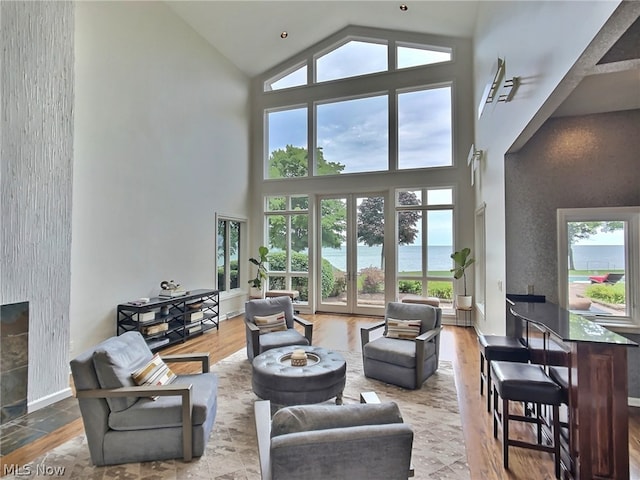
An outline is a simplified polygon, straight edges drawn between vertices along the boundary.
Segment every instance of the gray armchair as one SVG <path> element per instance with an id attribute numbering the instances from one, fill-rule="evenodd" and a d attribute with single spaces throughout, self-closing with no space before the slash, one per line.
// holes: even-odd
<path id="1" fill-rule="evenodd" d="M 249 300 L 245 305 L 245 319 L 247 350 L 247 355 L 250 361 L 256 356 L 270 349 L 292 345 L 312 345 L 312 339 L 313 324 L 295 315 L 292 302 L 290 296 L 281 296 L 272 298 Z M 261 333 L 260 327 L 256 324 L 256 316 L 270 316 L 281 312 L 285 313 L 286 330 L 274 331 L 267 333 Z M 294 323 L 304 326 L 304 335 L 297 331 L 294 327 Z"/>
<path id="2" fill-rule="evenodd" d="M 75 358 L 70 363 L 73 380 L 84 424 L 85 431 L 92 461 L 96 466 L 178 458 L 190 461 L 192 456 L 202 456 L 216 417 L 218 376 L 209 372 L 209 353 L 186 355 L 168 355 L 161 358 L 167 362 L 197 361 L 201 363 L 203 373 L 180 375 L 170 384 L 158 386 L 138 386 L 134 384 L 131 374 L 148 363 L 154 357 L 140 333 L 132 331 L 106 340 Z"/>
<path id="3" fill-rule="evenodd" d="M 377 404 L 356 404 L 341 406 L 317 404 L 289 407 L 277 411 L 271 420 L 270 401 L 257 401 L 254 406 L 262 480 L 311 480 L 344 479 L 388 480 L 405 479 L 413 475 L 411 460 L 413 433 L 411 426 L 403 422 L 398 406 L 392 402 Z"/>
<path id="4" fill-rule="evenodd" d="M 385 313 L 385 320 L 373 326 L 361 328 L 361 336 L 364 372 L 365 376 L 410 389 L 420 389 L 425 380 L 435 372 L 438 367 L 440 334 L 442 328 L 441 323 L 441 309 L 427 305 L 392 302 L 387 305 Z M 370 342 L 370 333 L 384 327 L 384 334 L 388 333 L 388 319 L 405 320 L 420 320 L 419 336 L 412 340 L 393 338 L 382 336 Z"/>

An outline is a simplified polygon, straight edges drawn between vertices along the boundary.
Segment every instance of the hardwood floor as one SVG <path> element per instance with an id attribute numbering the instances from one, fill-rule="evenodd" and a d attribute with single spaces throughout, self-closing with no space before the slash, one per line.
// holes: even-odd
<path id="1" fill-rule="evenodd" d="M 486 410 L 485 398 L 479 395 L 479 356 L 475 331 L 471 328 L 445 326 L 441 340 L 441 359 L 451 361 L 454 367 L 459 407 L 472 480 L 527 479 L 554 479 L 553 462 L 549 454 L 515 448 L 510 449 L 510 471 L 503 470 L 501 441 L 492 437 L 492 417 Z M 314 344 L 330 349 L 360 351 L 360 327 L 380 321 L 376 318 L 318 314 L 302 316 L 314 323 Z M 213 364 L 245 346 L 245 333 L 242 316 L 221 322 L 220 331 L 213 331 L 182 344 L 175 345 L 162 351 L 167 354 L 209 351 Z M 82 432 L 82 422 L 78 420 L 50 434 L 3 457 L 2 464 L 25 464 L 49 450 Z M 640 408 L 630 408 L 630 479 L 640 478 Z M 516 435 L 524 436 L 532 433 L 525 427 L 512 429 Z M 188 372 L 189 365 L 176 364 L 171 367 L 178 372 Z M 426 478 L 416 472 L 416 479 Z"/>

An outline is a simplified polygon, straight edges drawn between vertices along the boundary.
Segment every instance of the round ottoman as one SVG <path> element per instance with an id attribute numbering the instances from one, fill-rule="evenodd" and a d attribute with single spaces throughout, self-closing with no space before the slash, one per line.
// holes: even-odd
<path id="1" fill-rule="evenodd" d="M 255 357 L 252 364 L 252 387 L 255 394 L 262 399 L 269 400 L 278 405 L 293 405 L 317 403 L 336 397 L 336 404 L 342 404 L 342 395 L 346 381 L 346 363 L 341 354 L 320 347 L 296 345 L 271 349 Z M 304 350 L 308 354 L 307 366 L 291 366 L 291 352 L 300 349 Z"/>

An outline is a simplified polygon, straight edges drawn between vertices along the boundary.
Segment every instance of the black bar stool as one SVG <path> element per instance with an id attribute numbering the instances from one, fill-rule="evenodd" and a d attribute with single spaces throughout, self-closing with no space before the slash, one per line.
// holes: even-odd
<path id="1" fill-rule="evenodd" d="M 560 439 L 561 447 L 566 455 L 566 461 L 563 461 L 563 467 L 573 472 L 574 466 L 571 460 L 571 441 L 569 419 L 569 413 L 568 409 L 569 403 L 569 387 L 570 383 L 568 367 L 548 366 L 549 377 L 561 386 L 562 390 L 562 404 L 566 405 L 560 413 Z"/>
<path id="2" fill-rule="evenodd" d="M 505 469 L 509 468 L 508 450 L 509 446 L 531 449 L 550 453 L 554 456 L 556 478 L 560 478 L 560 434 L 559 407 L 562 401 L 562 388 L 548 376 L 540 365 L 498 361 L 492 361 L 491 366 L 491 376 L 493 380 L 494 410 L 493 414 L 494 438 L 497 438 L 498 424 L 502 424 L 503 460 Z M 509 420 L 512 420 L 537 424 L 537 443 L 531 443 L 509 438 Z M 553 445 L 543 444 L 542 433 L 542 427 L 546 422 L 541 411 L 541 405 L 548 405 L 552 407 L 551 429 L 553 437 Z M 509 412 L 509 401 L 526 402 L 535 403 L 534 416 L 515 415 Z M 499 411 L 499 404 L 498 397 L 502 398 L 502 412 Z"/>
<path id="3" fill-rule="evenodd" d="M 515 362 L 528 363 L 530 358 L 528 348 L 515 337 L 490 335 L 479 335 L 478 338 L 480 354 L 480 394 L 483 395 L 483 386 L 486 379 L 487 385 L 487 411 L 491 412 L 491 386 L 490 365 L 491 361 L 510 361 Z"/>

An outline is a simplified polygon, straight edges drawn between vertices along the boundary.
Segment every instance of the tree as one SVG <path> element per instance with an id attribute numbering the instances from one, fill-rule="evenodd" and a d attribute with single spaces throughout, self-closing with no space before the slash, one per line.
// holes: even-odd
<path id="1" fill-rule="evenodd" d="M 269 178 L 273 179 L 278 178 L 283 178 L 304 177 L 308 175 L 308 153 L 306 148 L 290 145 L 286 145 L 285 149 L 277 149 L 270 153 L 268 168 L 269 170 Z M 320 146 L 316 151 L 317 175 L 326 175 L 339 174 L 344 170 L 345 165 L 335 162 L 328 162 L 324 157 L 322 148 Z"/>
<path id="2" fill-rule="evenodd" d="M 286 178 L 308 176 L 308 156 L 306 148 L 288 145 L 283 149 L 277 149 L 272 152 L 269 159 L 269 178 Z M 337 248 L 343 243 L 346 229 L 346 213 L 345 206 L 338 200 L 327 200 L 322 203 L 321 221 L 322 225 L 322 246 Z M 295 215 L 291 216 L 291 247 L 293 251 L 303 251 L 308 248 L 308 215 Z M 269 215 L 269 243 L 272 248 L 286 250 L 286 215 Z M 316 152 L 317 172 L 320 175 L 340 174 L 346 166 L 337 162 L 329 162 L 325 160 L 322 149 L 318 148 Z M 284 197 L 272 197 L 269 201 L 269 211 L 287 210 Z M 295 201 L 291 208 L 296 209 Z"/>
<path id="3" fill-rule="evenodd" d="M 619 221 L 604 222 L 598 221 L 593 221 L 591 222 L 568 222 L 567 224 L 569 251 L 569 270 L 575 270 L 574 262 L 573 247 L 579 240 L 586 239 L 600 232 L 613 232 L 624 228 L 624 223 Z"/>
<path id="4" fill-rule="evenodd" d="M 384 197 L 369 197 L 363 200 L 358 208 L 358 240 L 368 246 L 375 246 L 380 245 L 384 248 Z M 398 219 L 398 245 L 404 245 L 413 243 L 418 233 L 417 224 L 420 218 L 420 213 L 417 211 L 405 211 L 399 212 Z M 401 205 L 419 205 L 419 200 L 413 192 L 401 191 L 398 200 Z M 384 268 L 384 257 L 381 253 L 381 268 Z"/>

